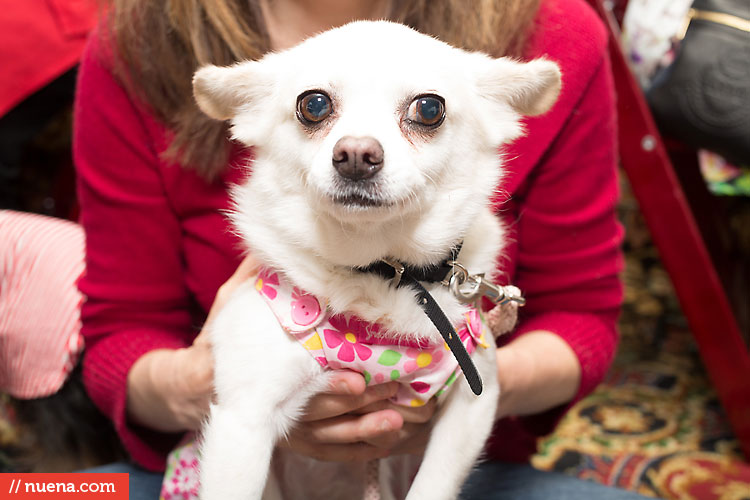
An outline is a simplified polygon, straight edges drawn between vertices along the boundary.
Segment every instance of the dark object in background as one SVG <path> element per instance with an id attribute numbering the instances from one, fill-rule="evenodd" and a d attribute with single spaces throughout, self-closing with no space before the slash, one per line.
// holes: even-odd
<path id="1" fill-rule="evenodd" d="M 19 428 L 19 441 L 10 453 L 10 461 L 16 472 L 69 472 L 108 463 L 124 460 L 126 456 L 112 424 L 94 405 L 86 393 L 83 385 L 80 361 L 65 383 L 57 393 L 47 397 L 29 400 L 11 399 Z"/>
<path id="2" fill-rule="evenodd" d="M 0 209 L 10 209 L 68 218 L 74 216 L 75 196 L 74 177 L 71 148 L 72 110 L 77 69 L 73 68 L 30 96 L 0 118 Z"/>
<path id="3" fill-rule="evenodd" d="M 702 148 L 718 153 L 736 165 L 750 164 L 750 32 L 746 31 L 750 23 L 750 3 L 746 0 L 694 0 L 691 11 L 692 18 L 673 63 L 656 76 L 647 94 L 647 98 L 659 127 L 664 134 L 695 148 Z"/>
<path id="4" fill-rule="evenodd" d="M 0 119 L 0 209 L 10 209 L 74 219 L 75 188 L 71 146 L 73 101 L 77 70 L 73 68 L 17 105 Z M 0 459 L 0 469 L 7 467 L 16 472 L 68 472 L 125 459 L 126 455 L 110 421 L 98 410 L 84 391 L 80 361 L 61 388 L 51 396 L 35 399 L 18 399 L 5 395 L 0 404 L 8 401 L 12 409 L 12 439 L 4 443 Z"/>

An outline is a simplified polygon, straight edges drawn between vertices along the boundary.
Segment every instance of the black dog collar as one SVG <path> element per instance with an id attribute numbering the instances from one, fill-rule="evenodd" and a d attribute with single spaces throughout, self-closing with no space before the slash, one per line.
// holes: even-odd
<path id="1" fill-rule="evenodd" d="M 476 395 L 480 395 L 482 391 L 482 380 L 471 358 L 453 326 L 435 300 L 420 282 L 444 282 L 452 271 L 453 266 L 449 263 L 457 260 L 461 247 L 461 243 L 451 251 L 451 256 L 438 265 L 425 267 L 405 266 L 400 263 L 385 259 L 374 263 L 364 268 L 356 268 L 360 271 L 377 274 L 387 279 L 392 279 L 395 287 L 409 286 L 417 291 L 417 300 L 418 304 L 438 330 L 453 354 L 462 370 L 471 389 Z"/>

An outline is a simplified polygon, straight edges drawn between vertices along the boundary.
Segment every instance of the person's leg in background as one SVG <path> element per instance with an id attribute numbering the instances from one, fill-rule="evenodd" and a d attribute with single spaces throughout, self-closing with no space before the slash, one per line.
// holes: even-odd
<path id="1" fill-rule="evenodd" d="M 164 474 L 147 471 L 130 463 L 114 463 L 86 470 L 79 471 L 85 473 L 125 473 L 129 474 L 129 500 L 155 500 L 159 499 Z"/>
<path id="2" fill-rule="evenodd" d="M 460 497 L 464 500 L 610 500 L 643 500 L 647 498 L 633 492 L 606 486 L 557 473 L 538 470 L 527 464 L 518 464 L 498 462 L 487 462 L 478 466 L 471 475 L 464 486 Z"/>

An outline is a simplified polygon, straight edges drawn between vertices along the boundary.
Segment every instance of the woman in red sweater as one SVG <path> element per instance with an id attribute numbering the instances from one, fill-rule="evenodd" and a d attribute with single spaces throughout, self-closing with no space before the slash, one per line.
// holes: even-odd
<path id="1" fill-rule="evenodd" d="M 164 469 L 166 455 L 185 431 L 198 429 L 209 405 L 213 372 L 209 345 L 200 331 L 207 314 L 220 309 L 223 296 L 252 273 L 252 257 L 242 263 L 241 246 L 221 212 L 229 207 L 227 186 L 245 177 L 249 152 L 227 141 L 225 126 L 201 116 L 190 96 L 190 75 L 202 63 L 227 64 L 293 45 L 313 33 L 358 18 L 386 17 L 406 22 L 463 47 L 526 58 L 545 56 L 561 65 L 563 92 L 551 113 L 527 121 L 527 135 L 506 151 L 508 174 L 495 203 L 510 230 L 510 244 L 500 264 L 505 276 L 525 292 L 528 302 L 516 331 L 498 347 L 499 418 L 489 449 L 493 474 L 480 473 L 469 482 L 472 497 L 502 481 L 503 498 L 557 497 L 568 483 L 577 497 L 613 498 L 625 492 L 586 490 L 595 486 L 508 463 L 527 461 L 538 436 L 550 431 L 565 409 L 595 388 L 608 368 L 616 345 L 615 325 L 621 298 L 621 229 L 616 220 L 615 118 L 604 27 L 582 0 L 500 0 L 482 3 L 473 11 L 454 1 L 259 0 L 248 2 L 186 2 L 115 1 L 109 17 L 92 36 L 81 63 L 75 118 L 74 156 L 77 167 L 82 220 L 87 242 L 86 272 L 78 285 L 87 298 L 81 312 L 86 343 L 84 381 L 92 399 L 113 420 L 124 445 L 139 466 L 158 473 Z M 386 402 L 396 389 L 389 384 L 366 388 L 361 375 L 341 371 L 329 393 L 316 397 L 287 444 L 298 452 L 326 460 L 364 460 L 390 453 L 420 452 L 435 404 L 415 410 L 396 407 Z"/>

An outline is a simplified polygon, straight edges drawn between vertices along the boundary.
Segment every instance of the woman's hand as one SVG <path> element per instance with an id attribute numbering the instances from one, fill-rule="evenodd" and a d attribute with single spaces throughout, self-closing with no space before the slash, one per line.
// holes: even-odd
<path id="1" fill-rule="evenodd" d="M 243 261 L 232 276 L 220 287 L 203 328 L 190 347 L 175 350 L 169 349 L 160 349 L 148 352 L 139 358 L 133 365 L 128 375 L 128 388 L 127 409 L 129 418 L 134 422 L 152 429 L 167 432 L 175 432 L 199 429 L 208 413 L 209 405 L 213 395 L 213 359 L 210 349 L 210 341 L 207 326 L 227 302 L 238 286 L 254 275 L 258 267 L 257 261 L 248 255 Z"/>
<path id="2" fill-rule="evenodd" d="M 315 396 L 311 400 L 302 419 L 292 430 L 287 440 L 278 444 L 301 454 L 325 461 L 366 461 L 394 454 L 413 453 L 422 453 L 426 444 L 430 428 L 429 422 L 435 411 L 435 400 L 421 407 L 414 408 L 395 405 L 388 401 L 396 392 L 398 385 L 394 382 L 366 387 L 362 375 L 348 371 L 338 371 L 333 375 L 329 391 Z"/>

